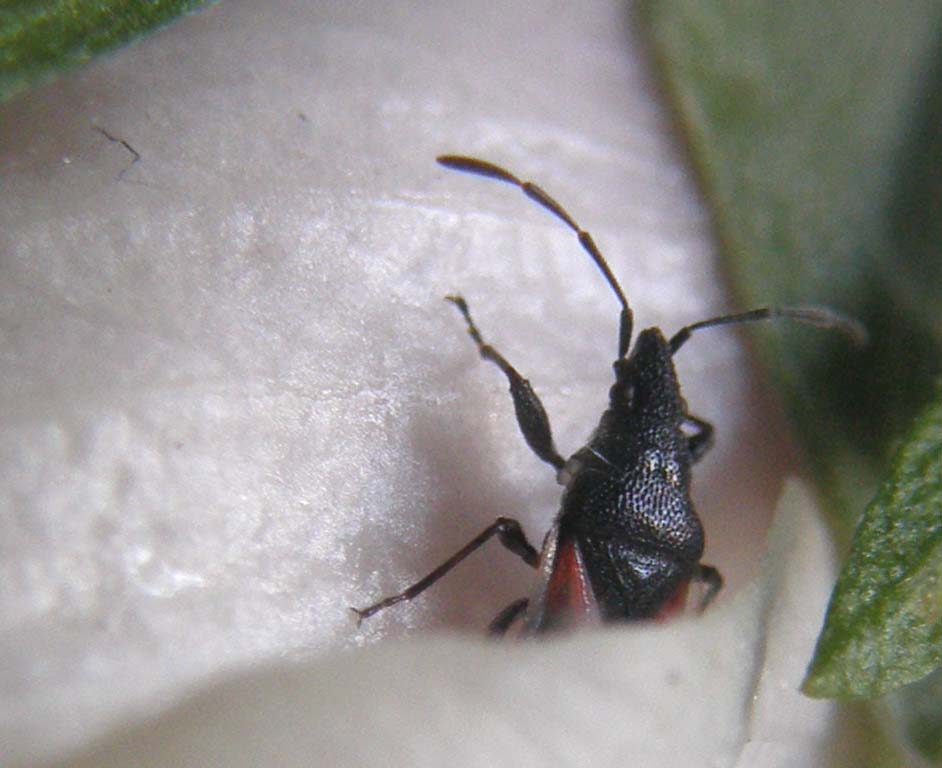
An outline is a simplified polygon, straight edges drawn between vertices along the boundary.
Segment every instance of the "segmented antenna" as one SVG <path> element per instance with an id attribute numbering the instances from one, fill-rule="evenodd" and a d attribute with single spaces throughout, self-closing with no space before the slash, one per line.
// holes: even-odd
<path id="1" fill-rule="evenodd" d="M 568 212 L 544 190 L 533 182 L 522 180 L 503 168 L 486 161 L 459 155 L 442 155 L 436 160 L 445 167 L 503 181 L 519 187 L 528 197 L 550 212 L 567 225 L 577 236 L 579 243 L 592 259 L 614 292 L 622 306 L 619 336 L 619 359 L 626 354 L 631 341 L 632 323 L 632 313 L 622 289 L 590 234 L 581 228 Z"/>
<path id="2" fill-rule="evenodd" d="M 676 353 L 695 331 L 706 328 L 724 325 L 757 322 L 781 318 L 822 328 L 835 330 L 845 335 L 857 346 L 865 346 L 868 340 L 868 335 L 864 326 L 858 321 L 827 307 L 767 307 L 740 313 L 725 315 L 701 321 L 684 327 L 671 338 L 669 343 L 672 354 Z"/>
<path id="3" fill-rule="evenodd" d="M 619 284 L 593 239 L 554 198 L 533 182 L 522 180 L 502 167 L 479 159 L 457 155 L 438 156 L 437 161 L 445 167 L 502 181 L 519 187 L 527 196 L 561 220 L 576 234 L 579 242 L 606 279 L 622 306 L 619 336 L 619 358 L 624 357 L 630 346 L 633 318 L 628 302 Z M 670 339 L 671 353 L 676 353 L 695 331 L 715 326 L 765 321 L 780 318 L 842 332 L 860 347 L 867 343 L 867 330 L 857 321 L 826 307 L 767 307 L 740 313 L 720 316 L 685 326 Z"/>

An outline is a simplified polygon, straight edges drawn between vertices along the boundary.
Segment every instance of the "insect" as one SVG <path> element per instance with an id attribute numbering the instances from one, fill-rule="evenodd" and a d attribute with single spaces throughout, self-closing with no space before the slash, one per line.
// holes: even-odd
<path id="1" fill-rule="evenodd" d="M 864 330 L 854 321 L 824 307 L 769 307 L 711 318 L 685 326 L 668 339 L 658 327 L 643 329 L 632 343 L 633 315 L 623 291 L 590 234 L 581 228 L 563 207 L 539 187 L 488 161 L 448 154 L 437 159 L 442 166 L 510 183 L 566 224 L 607 281 L 621 305 L 617 353 L 608 406 L 586 444 L 565 460 L 555 448 L 548 416 L 532 386 L 500 352 L 485 341 L 461 295 L 445 297 L 458 309 L 482 358 L 496 365 L 507 379 L 519 428 L 533 453 L 553 467 L 564 490 L 559 511 L 539 550 L 530 544 L 517 520 L 502 516 L 426 576 L 403 591 L 356 611 L 360 621 L 397 603 L 415 598 L 493 537 L 539 572 L 535 592 L 508 605 L 490 624 L 490 633 L 500 636 L 519 620 L 526 636 L 585 622 L 667 618 L 684 607 L 691 582 L 704 585 L 698 608 L 705 609 L 724 583 L 718 569 L 701 562 L 705 534 L 690 497 L 691 468 L 712 446 L 713 426 L 688 412 L 676 375 L 673 358 L 695 332 L 711 327 L 781 318 L 839 330 L 860 341 Z"/>

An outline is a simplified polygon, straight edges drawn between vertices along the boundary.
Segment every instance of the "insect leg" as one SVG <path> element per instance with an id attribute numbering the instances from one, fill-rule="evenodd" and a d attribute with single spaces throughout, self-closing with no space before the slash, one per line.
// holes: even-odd
<path id="1" fill-rule="evenodd" d="M 515 601 L 502 610 L 489 625 L 488 630 L 488 634 L 493 637 L 502 637 L 513 623 L 526 609 L 529 603 L 529 598 L 522 598 Z"/>
<path id="2" fill-rule="evenodd" d="M 703 612 L 719 592 L 723 585 L 723 579 L 720 573 L 715 567 L 709 565 L 699 564 L 692 578 L 706 585 L 706 590 L 700 603 L 699 610 Z"/>
<path id="3" fill-rule="evenodd" d="M 436 582 L 467 557 L 496 535 L 504 546 L 534 568 L 539 564 L 539 553 L 528 541 L 518 521 L 509 518 L 498 517 L 496 521 L 444 562 L 423 578 L 400 593 L 383 599 L 364 609 L 351 608 L 358 616 L 358 623 L 379 611 L 403 601 L 411 600 Z"/>
<path id="4" fill-rule="evenodd" d="M 687 436 L 688 442 L 688 446 L 691 456 L 693 462 L 698 461 L 712 446 L 714 434 L 714 428 L 712 424 L 694 416 L 688 415 L 684 421 L 694 427 L 694 432 Z"/>
<path id="5" fill-rule="evenodd" d="M 565 461 L 556 450 L 553 440 L 549 419 L 541 402 L 528 381 L 496 350 L 484 341 L 477 327 L 473 321 L 466 301 L 460 295 L 450 295 L 445 298 L 455 305 L 464 317 L 468 327 L 468 333 L 478 347 L 481 357 L 496 364 L 507 377 L 518 423 L 527 443 L 537 456 L 559 470 L 565 465 Z"/>

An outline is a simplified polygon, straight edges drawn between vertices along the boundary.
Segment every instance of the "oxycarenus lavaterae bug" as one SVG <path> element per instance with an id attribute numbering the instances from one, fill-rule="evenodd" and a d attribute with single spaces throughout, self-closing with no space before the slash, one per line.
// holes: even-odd
<path id="1" fill-rule="evenodd" d="M 694 332 L 709 327 L 782 318 L 841 331 L 860 341 L 865 335 L 858 323 L 824 307 L 769 307 L 711 318 L 684 327 L 668 339 L 657 326 L 640 331 L 632 347 L 633 316 L 626 297 L 590 234 L 581 228 L 563 207 L 538 186 L 488 162 L 464 156 L 439 156 L 440 165 L 511 183 L 566 224 L 595 263 L 621 304 L 618 349 L 608 406 L 587 443 L 566 460 L 556 451 L 546 410 L 528 381 L 482 336 L 460 294 L 446 297 L 461 313 L 482 358 L 495 364 L 508 380 L 519 427 L 533 452 L 553 467 L 564 490 L 559 511 L 539 550 L 530 544 L 517 520 L 502 516 L 435 569 L 407 589 L 363 609 L 354 609 L 360 621 L 394 604 L 414 598 L 493 537 L 540 573 L 533 595 L 517 600 L 500 612 L 490 625 L 491 635 L 502 635 L 516 620 L 523 619 L 523 634 L 535 634 L 566 625 L 589 622 L 667 618 L 685 605 L 691 581 L 705 585 L 698 607 L 703 610 L 721 589 L 722 578 L 717 568 L 700 562 L 704 547 L 704 530 L 690 499 L 691 466 L 705 454 L 712 442 L 713 426 L 687 412 L 672 359 Z"/>

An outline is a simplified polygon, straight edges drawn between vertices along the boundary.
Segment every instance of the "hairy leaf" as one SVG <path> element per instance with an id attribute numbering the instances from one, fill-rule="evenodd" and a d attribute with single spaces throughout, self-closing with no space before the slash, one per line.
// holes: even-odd
<path id="1" fill-rule="evenodd" d="M 922 678 L 942 663 L 942 403 L 936 403 L 918 420 L 917 426 L 896 457 L 891 475 L 867 510 L 854 537 L 852 551 L 833 594 L 826 622 L 803 690 L 814 696 L 875 696 Z"/>

